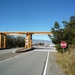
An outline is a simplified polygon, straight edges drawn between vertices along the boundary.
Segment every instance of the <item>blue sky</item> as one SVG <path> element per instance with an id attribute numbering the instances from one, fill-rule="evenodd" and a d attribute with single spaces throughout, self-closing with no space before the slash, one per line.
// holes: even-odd
<path id="1" fill-rule="evenodd" d="M 63 20 L 67 20 L 68 21 L 70 16 L 73 15 L 75 15 L 75 0 L 0 0 L 0 31 L 50 31 L 51 29 L 51 27 L 53 27 L 55 21 L 58 21 L 60 24 L 62 28 L 62 22 Z M 46 35 L 33 35 L 33 39 L 38 39 L 49 40 L 48 36 Z"/>

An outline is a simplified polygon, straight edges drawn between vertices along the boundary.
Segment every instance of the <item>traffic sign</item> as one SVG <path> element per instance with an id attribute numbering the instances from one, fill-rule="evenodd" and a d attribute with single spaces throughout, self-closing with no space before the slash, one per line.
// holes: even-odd
<path id="1" fill-rule="evenodd" d="M 66 48 L 67 47 L 67 43 L 64 41 L 60 43 L 60 45 L 62 48 Z"/>

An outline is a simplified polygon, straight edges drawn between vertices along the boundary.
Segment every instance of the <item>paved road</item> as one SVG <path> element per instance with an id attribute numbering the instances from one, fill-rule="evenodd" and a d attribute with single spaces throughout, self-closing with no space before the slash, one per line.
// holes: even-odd
<path id="1" fill-rule="evenodd" d="M 27 52 L 20 55 L 16 57 L 14 57 L 11 59 L 7 61 L 1 62 L 0 63 L 0 75 L 42 75 L 44 68 L 45 63 L 48 52 L 40 51 L 30 51 L 32 52 Z"/>
<path id="2" fill-rule="evenodd" d="M 17 50 L 21 48 L 12 48 L 14 49 L 10 49 L 0 50 L 0 61 L 13 57 L 18 55 L 22 53 L 16 53 L 12 52 Z M 48 51 L 52 52 L 55 52 L 54 47 L 44 47 L 38 46 L 34 48 L 37 48 L 33 50 L 36 51 L 43 51 L 50 52 Z"/>
<path id="3" fill-rule="evenodd" d="M 0 54 L 2 54 L 11 52 L 15 51 L 19 49 L 22 49 L 20 48 L 11 48 L 13 49 L 8 49 L 0 50 Z"/>
<path id="4" fill-rule="evenodd" d="M 36 48 L 35 51 L 55 51 L 54 48 L 55 47 L 49 47 L 37 46 L 33 46 Z M 0 50 L 0 54 L 8 53 L 13 52 L 14 52 L 19 49 L 22 49 L 20 48 L 14 48 L 10 49 Z"/>
<path id="5" fill-rule="evenodd" d="M 37 46 L 39 47 L 36 46 L 34 51 L 44 51 L 48 52 L 46 51 L 52 52 L 56 52 L 55 47 L 45 47 Z"/>

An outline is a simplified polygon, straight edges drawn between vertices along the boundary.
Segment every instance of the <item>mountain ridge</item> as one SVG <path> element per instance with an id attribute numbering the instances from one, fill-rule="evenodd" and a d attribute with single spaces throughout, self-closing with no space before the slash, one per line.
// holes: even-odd
<path id="1" fill-rule="evenodd" d="M 49 40 L 45 40 L 39 39 L 32 39 L 32 43 L 34 44 L 37 43 L 41 43 L 50 44 L 53 43 Z"/>

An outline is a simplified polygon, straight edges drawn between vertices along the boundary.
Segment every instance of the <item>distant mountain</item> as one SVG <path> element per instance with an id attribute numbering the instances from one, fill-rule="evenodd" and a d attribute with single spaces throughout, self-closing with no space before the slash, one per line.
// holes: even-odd
<path id="1" fill-rule="evenodd" d="M 33 44 L 38 43 L 40 43 L 51 44 L 52 42 L 48 40 L 44 40 L 34 39 L 32 41 Z"/>

